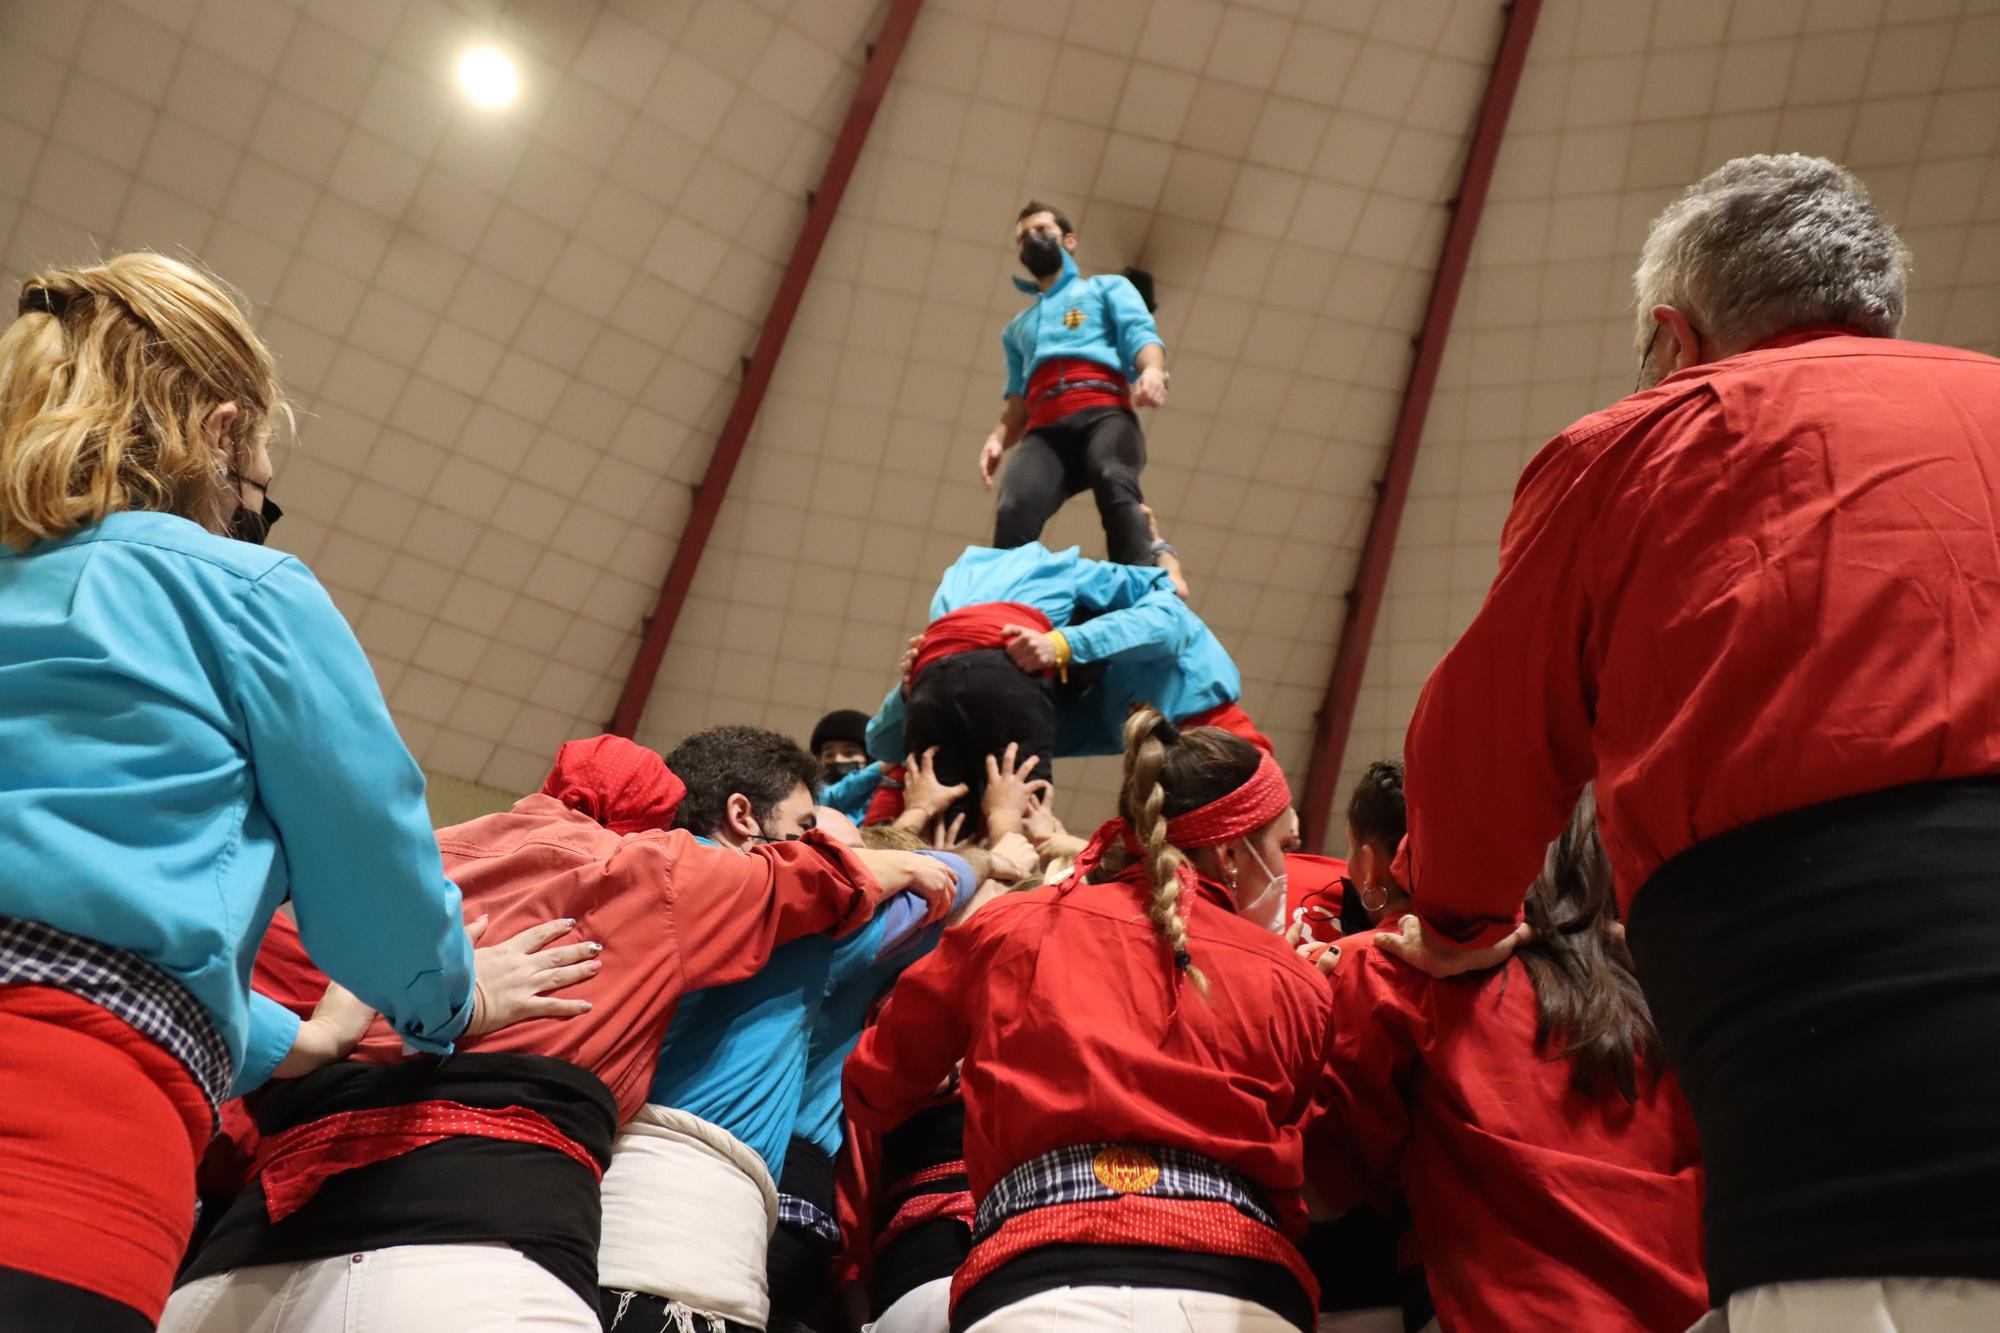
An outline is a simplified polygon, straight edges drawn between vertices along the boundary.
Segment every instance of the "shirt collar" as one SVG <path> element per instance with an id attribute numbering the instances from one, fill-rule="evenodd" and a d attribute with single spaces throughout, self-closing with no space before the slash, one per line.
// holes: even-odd
<path id="1" fill-rule="evenodd" d="M 1871 336 L 1858 327 L 1834 324 L 1810 326 L 1789 330 L 1755 344 L 1745 351 L 1778 350 L 1829 337 L 1841 336 L 1852 337 L 1864 337 Z"/>
<path id="2" fill-rule="evenodd" d="M 1017 289 L 1025 293 L 1039 296 L 1052 294 L 1060 290 L 1070 281 L 1080 276 L 1080 271 L 1072 253 L 1064 251 L 1060 275 L 1045 294 L 1035 279 L 1014 276 L 1012 280 Z"/>

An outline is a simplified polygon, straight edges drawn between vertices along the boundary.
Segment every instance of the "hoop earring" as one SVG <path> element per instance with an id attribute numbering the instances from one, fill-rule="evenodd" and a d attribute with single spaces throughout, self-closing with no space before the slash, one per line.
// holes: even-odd
<path id="1" fill-rule="evenodd" d="M 1357 883 L 1357 891 L 1364 909 L 1371 912 L 1380 911 L 1386 904 L 1388 894 L 1386 888 L 1378 888 L 1371 883 Z M 1371 889 L 1375 894 L 1374 900 L 1370 900 Z"/>

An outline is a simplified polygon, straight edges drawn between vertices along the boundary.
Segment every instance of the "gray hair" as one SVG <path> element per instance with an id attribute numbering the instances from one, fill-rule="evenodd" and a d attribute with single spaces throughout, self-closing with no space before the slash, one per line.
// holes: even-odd
<path id="1" fill-rule="evenodd" d="M 1798 154 L 1744 156 L 1723 164 L 1669 205 L 1653 223 L 1634 276 L 1639 344 L 1643 346 L 1653 331 L 1652 308 L 1664 304 L 1678 309 L 1726 356 L 1794 328 L 1818 324 L 1852 325 L 1872 335 L 1894 337 L 1904 316 L 1910 253 L 1876 209 L 1865 187 L 1852 173 L 1830 160 Z"/>

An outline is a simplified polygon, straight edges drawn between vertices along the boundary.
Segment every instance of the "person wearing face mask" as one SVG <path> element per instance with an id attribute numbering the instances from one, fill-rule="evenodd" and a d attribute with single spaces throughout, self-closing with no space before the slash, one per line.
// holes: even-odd
<path id="1" fill-rule="evenodd" d="M 845 1068 L 845 1108 L 857 1127 L 883 1134 L 918 1111 L 961 1060 L 966 1172 L 976 1212 L 972 1251 L 954 1279 L 952 1327 L 978 1333 L 1036 1329 L 1269 1333 L 1314 1327 L 1315 1284 L 1293 1241 L 1305 1226 L 1302 1141 L 1334 1033 L 1327 982 L 1279 936 L 1285 914 L 1284 857 L 1299 835 L 1289 787 L 1272 757 L 1219 728 L 1178 729 L 1151 705 L 1130 714 L 1118 816 L 1098 829 L 1063 882 L 1002 898 L 946 933 L 938 950 L 905 973 Z"/>
<path id="2" fill-rule="evenodd" d="M 324 968 L 414 1047 L 442 1053 L 479 1018 L 473 950 L 432 835 L 420 772 L 398 736 L 366 658 L 327 594 L 297 559 L 256 546 L 276 517 L 267 440 L 286 410 L 270 354 L 227 289 L 194 266 L 143 251 L 31 276 L 0 339 L 0 913 L 0 1243 L 0 1329 L 148 1330 L 161 1311 L 194 1220 L 194 1168 L 225 1098 L 258 1086 L 287 1060 L 294 1071 L 339 1056 L 324 1028 L 250 992 L 251 956 L 280 899 L 292 898 L 300 930 Z"/>
<path id="3" fill-rule="evenodd" d="M 1033 542 L 1066 499 L 1086 489 L 1095 495 L 1111 561 L 1139 565 L 1162 564 L 1181 583 L 1171 547 L 1151 533 L 1138 478 L 1145 464 L 1145 440 L 1133 409 L 1165 404 L 1168 382 L 1165 353 L 1148 301 L 1130 279 L 1121 275 L 1081 276 L 1073 256 L 1078 238 L 1066 215 L 1046 203 L 1031 200 L 1018 214 L 1015 232 L 1021 263 L 1033 277 L 1014 281 L 1035 300 L 1008 324 L 1002 337 L 1007 369 L 1004 412 L 981 448 L 979 463 L 983 484 L 991 491 L 1004 454 L 1014 452 L 999 485 L 993 546 L 1004 549 Z"/>
<path id="4" fill-rule="evenodd" d="M 870 715 L 854 709 L 838 709 L 828 713 L 815 725 L 808 749 L 819 764 L 820 801 L 858 823 L 863 817 L 873 796 L 886 778 L 885 764 L 870 761 L 865 740 Z"/>
<path id="5" fill-rule="evenodd" d="M 563 1017 L 476 1035 L 446 1064 L 410 1060 L 385 1026 L 371 1028 L 349 1061 L 274 1092 L 256 1108 L 263 1139 L 257 1177 L 217 1226 L 166 1310 L 165 1333 L 312 1333 L 353 1320 L 387 1333 L 498 1327 L 517 1317 L 547 1331 L 598 1329 L 599 1182 L 618 1126 L 641 1115 L 662 1042 L 687 992 L 744 979 L 790 939 L 860 927 L 907 868 L 810 837 L 737 852 L 704 845 L 672 827 L 685 786 L 656 752 L 618 736 L 565 742 L 541 790 L 498 812 L 437 831 L 438 845 L 471 910 L 502 934 L 523 927 L 571 940 L 548 979 L 577 982 L 564 998 L 530 1003 L 528 1017 Z M 258 980 L 281 995 L 298 995 L 273 939 L 259 957 Z"/>
<path id="6" fill-rule="evenodd" d="M 755 973 L 686 996 L 661 1042 L 644 1105 L 619 1134 L 603 1184 L 604 1227 L 597 1260 L 602 1319 L 619 1333 L 682 1326 L 761 1331 L 785 1314 L 784 1288 L 766 1272 L 774 1245 L 814 1243 L 780 1229 L 809 1231 L 812 1210 L 831 1209 L 831 1167 L 824 1154 L 792 1138 L 806 1079 L 811 1035 L 833 968 L 853 950 L 868 955 L 915 944 L 934 920 L 931 902 L 956 904 L 971 889 L 970 876 L 933 857 L 852 847 L 844 855 L 894 866 L 916 892 L 891 895 L 858 928 L 840 939 L 810 934 L 778 948 Z M 727 725 L 696 731 L 667 755 L 666 764 L 688 788 L 673 817 L 674 826 L 723 860 L 788 856 L 803 843 L 836 845 L 820 828 L 858 836 L 837 812 L 815 809 L 811 787 L 819 766 L 790 739 L 762 728 Z"/>

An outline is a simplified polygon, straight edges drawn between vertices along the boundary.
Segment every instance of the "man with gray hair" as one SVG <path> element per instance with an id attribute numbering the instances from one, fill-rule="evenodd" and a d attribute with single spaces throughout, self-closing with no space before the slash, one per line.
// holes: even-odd
<path id="1" fill-rule="evenodd" d="M 1689 189 L 1656 219 L 1637 268 L 1639 391 L 1561 432 L 1526 468 L 1502 536 L 1500 571 L 1479 614 L 1427 682 L 1407 735 L 1408 838 L 1397 868 L 1416 912 L 1382 945 L 1438 976 L 1489 965 L 1515 943 L 1522 896 L 1586 782 L 1593 780 L 1632 952 L 1665 1052 L 1696 1110 L 1706 1167 L 1710 1323 L 1744 1332 L 2000 1327 L 2000 360 L 1898 339 L 1909 256 L 1858 180 L 1827 160 L 1787 154 L 1735 159 Z"/>

